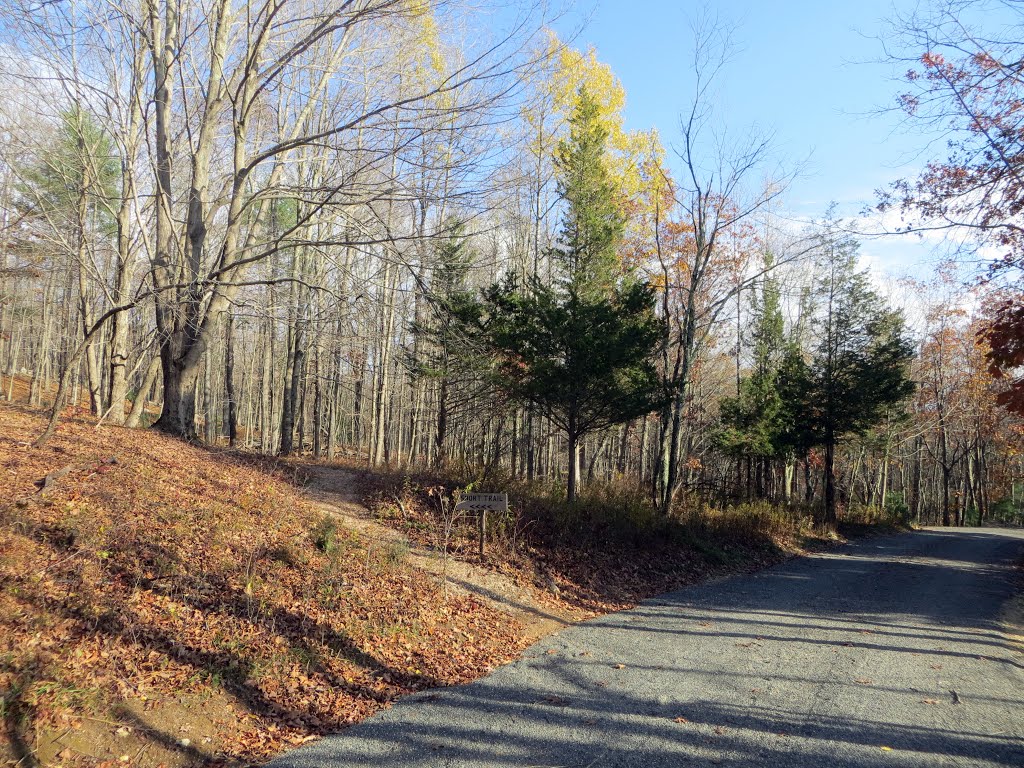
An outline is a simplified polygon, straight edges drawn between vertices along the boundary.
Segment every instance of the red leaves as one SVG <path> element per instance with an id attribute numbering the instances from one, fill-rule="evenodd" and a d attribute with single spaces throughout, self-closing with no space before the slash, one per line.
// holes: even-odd
<path id="1" fill-rule="evenodd" d="M 992 310 L 993 318 L 989 324 L 978 332 L 979 337 L 988 345 L 987 358 L 990 374 L 1005 382 L 1005 388 L 997 396 L 998 403 L 1016 414 L 1024 415 L 1024 376 L 1020 376 L 1020 369 L 1024 364 L 1024 298 L 1020 295 L 1012 295 L 997 304 Z"/>

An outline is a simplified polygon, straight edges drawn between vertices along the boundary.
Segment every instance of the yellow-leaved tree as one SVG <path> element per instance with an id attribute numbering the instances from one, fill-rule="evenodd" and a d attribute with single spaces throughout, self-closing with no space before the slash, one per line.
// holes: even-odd
<path id="1" fill-rule="evenodd" d="M 554 150 L 567 133 L 569 119 L 581 88 L 585 88 L 596 106 L 596 120 L 608 136 L 604 161 L 617 192 L 618 201 L 629 221 L 652 204 L 655 194 L 652 189 L 660 184 L 660 174 L 664 153 L 657 131 L 626 131 L 623 113 L 626 102 L 625 90 L 609 65 L 600 61 L 593 46 L 582 52 L 562 42 L 555 33 L 549 31 L 530 96 L 523 105 L 523 119 L 527 129 L 527 155 L 530 159 L 529 175 L 533 221 L 532 251 L 536 268 L 553 226 L 550 216 L 555 207 L 554 174 Z M 627 240 L 633 241 L 632 233 L 627 233 Z"/>

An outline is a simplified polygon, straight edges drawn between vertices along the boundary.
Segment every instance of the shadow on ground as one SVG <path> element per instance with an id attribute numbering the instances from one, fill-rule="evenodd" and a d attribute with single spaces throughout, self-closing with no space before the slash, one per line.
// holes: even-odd
<path id="1" fill-rule="evenodd" d="M 1019 587 L 1016 565 L 1024 548 L 1021 531 L 931 531 L 877 538 L 744 577 L 663 596 L 636 608 L 573 627 L 534 646 L 520 661 L 468 686 L 412 695 L 389 711 L 335 736 L 278 758 L 273 768 L 386 765 L 396 768 L 419 766 L 687 766 L 708 764 L 734 766 L 1024 766 L 1024 666 L 1020 655 L 1008 647 L 998 609 Z"/>

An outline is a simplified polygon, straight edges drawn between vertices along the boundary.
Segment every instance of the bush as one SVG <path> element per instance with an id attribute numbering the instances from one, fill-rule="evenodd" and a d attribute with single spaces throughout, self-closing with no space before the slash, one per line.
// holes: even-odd
<path id="1" fill-rule="evenodd" d="M 900 521 L 903 525 L 909 525 L 911 521 L 911 511 L 905 500 L 905 494 L 901 492 L 890 492 L 886 494 L 885 505 L 886 512 L 893 518 Z"/>
<path id="2" fill-rule="evenodd" d="M 449 467 L 444 476 L 425 474 L 366 477 L 378 485 L 376 511 L 414 536 L 424 539 L 445 525 L 441 498 L 451 499 L 457 491 L 478 490 L 508 493 L 510 502 L 509 516 L 489 516 L 488 547 L 515 552 L 523 542 L 542 549 L 565 547 L 588 549 L 620 545 L 658 549 L 665 547 L 691 547 L 719 562 L 730 547 L 743 546 L 767 551 L 780 542 L 804 538 L 814 533 L 814 512 L 800 503 L 787 506 L 758 501 L 718 509 L 694 498 L 683 499 L 676 514 L 665 517 L 654 505 L 648 486 L 632 479 L 619 477 L 609 481 L 591 482 L 580 492 L 574 505 L 566 504 L 564 484 L 549 480 L 529 482 L 495 470 L 484 480 L 468 466 Z M 470 518 L 459 518 L 452 530 L 451 547 L 453 553 L 473 554 L 476 544 L 476 526 Z M 403 498 L 401 516 L 393 500 Z"/>
<path id="3" fill-rule="evenodd" d="M 316 525 L 311 532 L 311 537 L 316 548 L 325 554 L 330 556 L 336 554 L 339 548 L 339 539 L 340 527 L 336 518 L 326 514 Z"/>
<path id="4" fill-rule="evenodd" d="M 905 517 L 909 517 L 909 509 L 897 507 L 881 507 L 873 505 L 854 504 L 840 517 L 843 523 L 856 525 L 885 526 L 898 527 L 906 524 Z"/>

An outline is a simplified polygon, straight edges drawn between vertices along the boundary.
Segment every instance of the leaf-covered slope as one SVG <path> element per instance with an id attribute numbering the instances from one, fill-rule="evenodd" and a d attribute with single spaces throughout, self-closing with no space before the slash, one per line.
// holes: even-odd
<path id="1" fill-rule="evenodd" d="M 30 438 L 41 429 L 41 419 L 30 412 L 0 405 L 0 695 L 10 752 L 15 756 L 37 748 L 39 735 L 101 727 L 113 732 L 131 725 L 133 737 L 159 746 L 141 756 L 175 752 L 180 762 L 263 758 L 285 746 L 364 718 L 404 692 L 471 679 L 518 654 L 522 644 L 514 622 L 471 598 L 440 593 L 436 585 L 402 562 L 401 552 L 371 546 L 311 509 L 275 466 L 236 454 L 206 450 L 151 432 L 133 432 L 69 420 L 46 449 L 29 448 Z M 161 732 L 161 709 L 171 702 L 205 697 L 226 697 L 231 713 L 205 742 L 183 744 L 179 733 Z M 120 756 L 118 751 L 87 756 L 71 748 L 62 750 L 58 762 L 100 763 Z M 127 722 L 127 711 L 146 711 L 145 723 Z"/>

